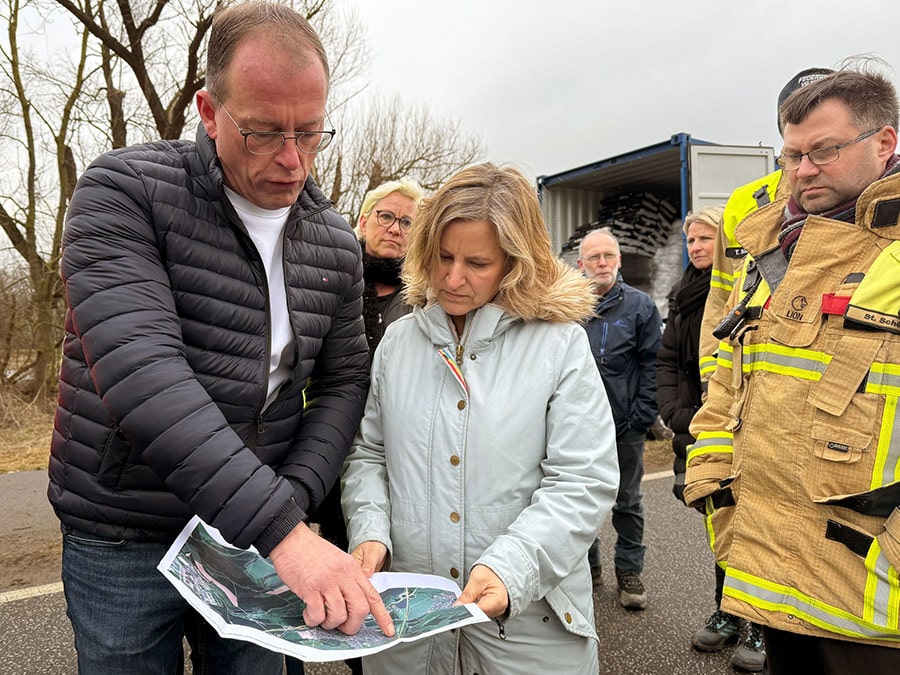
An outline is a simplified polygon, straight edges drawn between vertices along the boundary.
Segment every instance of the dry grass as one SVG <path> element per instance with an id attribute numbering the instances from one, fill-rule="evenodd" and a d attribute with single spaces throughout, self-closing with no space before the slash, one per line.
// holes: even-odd
<path id="1" fill-rule="evenodd" d="M 46 469 L 48 464 L 50 443 L 53 421 L 53 412 L 42 408 L 36 404 L 24 400 L 12 392 L 0 392 L 0 427 L 4 432 L 0 436 L 0 473 L 31 470 Z"/>
<path id="2" fill-rule="evenodd" d="M 47 468 L 53 421 L 53 411 L 42 410 L 34 404 L 22 401 L 13 395 L 0 394 L 0 424 L 4 432 L 0 435 L 0 473 L 43 469 Z M 672 461 L 671 441 L 667 440 L 647 440 L 645 447 L 644 461 L 646 473 L 671 469 Z"/>

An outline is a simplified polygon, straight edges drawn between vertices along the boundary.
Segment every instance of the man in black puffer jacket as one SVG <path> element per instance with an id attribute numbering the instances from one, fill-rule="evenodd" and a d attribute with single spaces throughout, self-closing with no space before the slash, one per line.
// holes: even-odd
<path id="1" fill-rule="evenodd" d="M 253 3 L 216 11 L 210 37 L 206 89 L 196 95 L 201 122 L 195 142 L 162 141 L 108 153 L 95 161 L 81 177 L 68 210 L 61 265 L 68 305 L 58 407 L 51 451 L 49 497 L 63 527 L 63 579 L 81 672 L 175 672 L 188 605 L 154 568 L 165 550 L 193 514 L 219 529 L 228 542 L 269 555 L 280 577 L 307 603 L 306 623 L 355 633 L 370 609 L 386 632 L 392 632 L 389 616 L 356 561 L 310 531 L 304 523 L 334 483 L 362 414 L 368 382 L 368 355 L 361 314 L 363 281 L 359 246 L 352 231 L 308 175 L 316 152 L 332 139 L 325 113 L 329 71 L 320 41 L 303 17 L 285 6 Z M 193 652 L 210 672 L 281 673 L 282 657 L 244 642 L 225 641 L 203 629 Z"/>

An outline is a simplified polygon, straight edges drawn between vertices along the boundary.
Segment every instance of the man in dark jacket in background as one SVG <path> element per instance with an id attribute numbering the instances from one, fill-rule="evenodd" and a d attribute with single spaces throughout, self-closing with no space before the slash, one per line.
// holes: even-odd
<path id="1" fill-rule="evenodd" d="M 282 580 L 307 603 L 306 623 L 353 634 L 371 610 L 386 634 L 394 634 L 389 615 L 356 560 L 311 532 L 304 523 L 335 481 L 362 414 L 368 382 L 368 356 L 361 315 L 362 271 L 359 246 L 348 224 L 334 210 L 308 174 L 315 156 L 333 137 L 326 113 L 328 66 L 320 40 L 303 16 L 283 4 L 247 3 L 216 10 L 209 40 L 206 89 L 196 95 L 201 122 L 195 142 L 165 141 L 114 151 L 98 158 L 82 175 L 69 207 L 61 265 L 68 306 L 59 399 L 51 451 L 49 496 L 63 529 L 62 577 L 81 673 L 176 673 L 189 606 L 154 567 L 180 530 L 195 513 L 238 547 L 254 546 L 271 560 Z M 282 673 L 283 657 L 247 642 L 223 640 L 204 625 L 191 633 L 195 673 Z"/>
<path id="2" fill-rule="evenodd" d="M 616 441 L 620 473 L 619 491 L 612 512 L 612 523 L 617 535 L 614 563 L 620 602 L 626 609 L 643 610 L 647 604 L 647 596 L 641 578 L 646 548 L 643 543 L 644 515 L 641 482 L 643 475 L 643 453 L 646 434 L 657 415 L 656 386 L 656 354 L 660 344 L 662 326 L 660 314 L 654 302 L 647 294 L 624 283 L 620 277 L 621 255 L 618 242 L 609 228 L 601 228 L 588 233 L 581 241 L 577 265 L 593 283 L 598 296 L 597 317 L 587 323 L 586 328 L 594 357 L 605 385 L 616 425 Z M 588 551 L 595 586 L 602 582 L 598 541 Z"/>

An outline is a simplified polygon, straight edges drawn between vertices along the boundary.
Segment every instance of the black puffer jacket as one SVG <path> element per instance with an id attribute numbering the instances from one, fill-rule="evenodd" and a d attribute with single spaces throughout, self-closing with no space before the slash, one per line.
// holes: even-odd
<path id="1" fill-rule="evenodd" d="M 689 264 L 681 279 L 675 284 L 668 296 L 669 306 L 667 322 L 657 356 L 657 393 L 660 417 L 674 432 L 673 442 L 675 483 L 673 491 L 679 499 L 683 499 L 684 479 L 686 467 L 686 448 L 695 441 L 689 432 L 690 422 L 702 404 L 702 393 L 699 371 L 699 342 L 703 311 L 709 288 L 711 269 L 702 271 Z"/>
<path id="2" fill-rule="evenodd" d="M 240 548 L 255 544 L 265 555 L 317 505 L 334 483 L 362 414 L 368 383 L 368 356 L 361 315 L 363 279 L 359 246 L 352 231 L 310 179 L 290 214 L 284 234 L 284 272 L 290 317 L 296 339 L 294 372 L 264 413 L 269 362 L 267 281 L 262 261 L 223 190 L 223 177 L 213 143 L 200 125 L 196 144 L 185 141 L 158 142 L 112 152 L 98 158 L 81 177 L 68 211 L 61 266 L 68 306 L 59 399 L 51 450 L 49 499 L 64 525 L 115 538 L 170 540 L 195 513 Z"/>

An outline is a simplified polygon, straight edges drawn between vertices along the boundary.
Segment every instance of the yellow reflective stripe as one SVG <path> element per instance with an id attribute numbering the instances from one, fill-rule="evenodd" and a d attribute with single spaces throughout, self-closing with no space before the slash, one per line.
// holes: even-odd
<path id="1" fill-rule="evenodd" d="M 715 555 L 715 548 L 716 536 L 712 521 L 712 513 L 716 510 L 713 504 L 712 496 L 705 497 L 705 507 L 704 524 L 708 542 L 711 552 Z M 725 571 L 728 567 L 726 561 L 715 560 L 717 565 Z"/>
<path id="2" fill-rule="evenodd" d="M 719 281 L 711 279 L 710 283 L 710 287 L 719 289 L 726 292 L 731 293 L 733 285 L 729 286 Z"/>
<path id="3" fill-rule="evenodd" d="M 717 361 L 714 356 L 702 356 L 699 361 L 699 370 L 701 377 L 711 375 L 715 370 Z"/>
<path id="4" fill-rule="evenodd" d="M 857 638 L 874 638 L 893 641 L 900 641 L 900 632 L 895 621 L 892 625 L 882 626 L 854 615 L 846 610 L 825 603 L 793 588 L 772 582 L 735 569 L 731 565 L 727 574 L 723 594 L 753 606 L 764 610 L 792 615 L 820 628 L 841 635 Z M 897 615 L 896 606 L 887 611 L 888 617 Z M 896 604 L 898 595 L 894 594 L 892 600 Z"/>
<path id="5" fill-rule="evenodd" d="M 715 556 L 715 532 L 712 523 L 712 518 L 711 518 L 714 508 L 711 495 L 705 498 L 705 508 L 706 514 L 704 517 L 704 521 L 707 538 L 710 549 Z"/>
<path id="6" fill-rule="evenodd" d="M 900 479 L 900 429 L 898 425 L 900 420 L 897 416 L 898 396 L 886 396 L 884 409 L 882 417 L 875 461 L 870 489 L 875 489 L 896 482 Z"/>
<path id="7" fill-rule="evenodd" d="M 733 362 L 733 347 L 727 342 L 720 342 L 716 355 L 717 364 L 724 368 L 731 369 Z"/>
<path id="8" fill-rule="evenodd" d="M 892 628 L 898 628 L 898 617 L 900 617 L 900 584 L 897 571 L 888 562 L 882 553 L 878 540 L 874 539 L 865 560 L 865 565 L 868 572 L 865 590 L 863 619 L 871 624 Z"/>
<path id="9" fill-rule="evenodd" d="M 900 597 L 900 571 L 890 565 L 882 554 L 881 559 L 887 567 L 887 576 L 890 582 L 891 594 L 887 616 L 887 624 L 893 626 L 900 626 Z"/>
<path id="10" fill-rule="evenodd" d="M 687 447 L 687 465 L 689 466 L 692 460 L 695 456 L 717 453 L 733 453 L 733 433 L 722 431 L 708 432 L 700 432 L 694 444 Z"/>
<path id="11" fill-rule="evenodd" d="M 884 363 L 876 362 L 871 365 L 866 385 L 866 392 L 871 393 L 889 395 L 900 396 L 900 365 L 888 363 Z"/>
<path id="12" fill-rule="evenodd" d="M 723 290 L 730 293 L 734 286 L 738 273 L 731 273 L 721 270 L 713 269 L 711 273 L 710 286 L 716 288 Z"/>
<path id="13" fill-rule="evenodd" d="M 807 380 L 818 381 L 833 357 L 822 352 L 804 349 L 787 347 L 773 344 L 752 344 L 744 346 L 742 354 L 742 371 L 746 373 L 754 371 L 765 371 Z"/>
<path id="14" fill-rule="evenodd" d="M 900 480 L 900 419 L 897 414 L 897 405 L 900 394 L 900 365 L 888 363 L 875 362 L 871 366 L 866 380 L 865 393 L 885 396 L 885 404 L 882 416 L 877 452 L 871 485 L 871 489 L 882 487 Z"/>
<path id="15" fill-rule="evenodd" d="M 806 349 L 789 347 L 772 343 L 759 343 L 743 345 L 742 358 L 742 371 L 746 373 L 759 370 L 815 381 L 819 380 L 833 357 L 827 353 Z M 865 393 L 900 396 L 900 365 L 889 363 L 876 362 L 871 365 L 866 381 Z M 717 353 L 719 365 L 730 367 L 733 361 L 733 348 L 728 342 L 721 342 Z"/>

